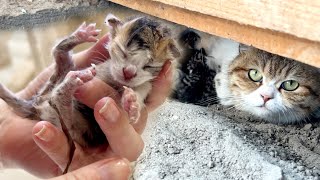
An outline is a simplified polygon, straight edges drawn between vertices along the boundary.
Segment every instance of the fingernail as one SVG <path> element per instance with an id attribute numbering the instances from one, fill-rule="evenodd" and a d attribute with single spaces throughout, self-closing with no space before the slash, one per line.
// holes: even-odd
<path id="1" fill-rule="evenodd" d="M 113 162 L 107 162 L 101 166 L 99 167 L 98 172 L 102 180 L 113 179 L 129 179 L 131 173 L 131 169 L 128 161 L 123 159 L 121 160 L 117 160 Z M 126 177 L 127 176 L 129 177 Z"/>
<path id="2" fill-rule="evenodd" d="M 36 136 L 43 141 L 48 142 L 54 137 L 54 135 L 52 131 L 50 131 L 46 125 L 43 125 L 42 128 L 38 132 L 34 134 Z"/>
<path id="3" fill-rule="evenodd" d="M 104 105 L 99 111 L 100 115 L 106 120 L 111 122 L 115 122 L 119 119 L 120 115 L 120 111 L 119 110 L 113 102 L 109 99 L 107 99 Z"/>

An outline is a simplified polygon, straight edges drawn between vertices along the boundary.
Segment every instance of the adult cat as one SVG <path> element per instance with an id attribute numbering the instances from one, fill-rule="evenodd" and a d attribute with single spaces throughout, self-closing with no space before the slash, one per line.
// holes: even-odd
<path id="1" fill-rule="evenodd" d="M 237 109 L 248 112 L 255 116 L 274 123 L 293 123 L 313 118 L 319 118 L 320 104 L 320 71 L 317 67 L 310 66 L 294 60 L 276 55 L 254 48 L 250 48 L 240 53 L 234 60 L 229 63 L 223 64 L 221 68 L 221 72 L 216 75 L 215 80 L 217 95 L 221 104 L 228 106 L 233 106 Z"/>

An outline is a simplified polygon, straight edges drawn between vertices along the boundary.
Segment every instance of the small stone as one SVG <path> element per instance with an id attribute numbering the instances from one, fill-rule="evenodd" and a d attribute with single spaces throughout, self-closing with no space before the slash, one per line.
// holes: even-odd
<path id="1" fill-rule="evenodd" d="M 280 160 L 279 163 L 281 165 L 285 164 L 286 163 L 282 160 Z"/>
<path id="2" fill-rule="evenodd" d="M 176 151 L 172 148 L 168 148 L 167 150 L 169 154 L 172 154 Z"/>
<path id="3" fill-rule="evenodd" d="M 302 166 L 297 166 L 297 170 L 299 171 L 303 171 L 304 169 L 304 167 Z"/>
<path id="4" fill-rule="evenodd" d="M 303 130 L 310 130 L 312 126 L 312 124 L 306 124 L 303 128 Z"/>
<path id="5" fill-rule="evenodd" d="M 24 9 L 21 9 L 21 11 L 24 15 L 25 14 L 28 12 Z"/>
<path id="6" fill-rule="evenodd" d="M 274 157 L 275 153 L 274 155 L 274 152 L 270 151 L 272 152 L 269 152 L 269 155 L 272 157 Z"/>
<path id="7" fill-rule="evenodd" d="M 308 168 L 305 172 L 307 176 L 311 176 L 312 174 L 310 170 Z"/>
<path id="8" fill-rule="evenodd" d="M 214 167 L 214 163 L 211 161 L 209 161 L 207 165 L 209 168 L 213 168 Z"/>

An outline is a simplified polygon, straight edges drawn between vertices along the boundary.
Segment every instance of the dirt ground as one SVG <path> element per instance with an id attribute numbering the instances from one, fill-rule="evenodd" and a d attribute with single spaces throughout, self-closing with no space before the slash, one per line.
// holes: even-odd
<path id="1" fill-rule="evenodd" d="M 156 112 L 150 118 L 144 136 L 146 140 L 146 147 L 144 152 L 138 160 L 134 174 L 134 179 L 319 179 L 320 171 L 319 135 L 320 131 L 319 123 L 294 125 L 288 125 L 284 126 L 266 123 L 251 117 L 241 112 L 225 108 L 219 105 L 215 105 L 210 107 L 203 107 L 171 101 L 169 101 Z"/>
<path id="2" fill-rule="evenodd" d="M 169 101 L 156 112 L 151 115 L 144 137 L 146 144 L 144 152 L 136 163 L 136 167 L 133 174 L 133 179 L 320 179 L 320 122 L 303 123 L 296 125 L 277 125 L 263 122 L 240 112 L 217 105 L 210 107 L 202 107 Z M 97 8 L 110 8 L 109 2 L 96 0 L 88 1 L 59 1 L 36 0 L 18 1 L 0 0 L 0 29 L 30 28 L 34 26 L 44 25 L 49 22 L 68 19 L 69 15 L 90 13 Z M 111 5 L 124 11 L 128 9 L 119 6 Z"/>

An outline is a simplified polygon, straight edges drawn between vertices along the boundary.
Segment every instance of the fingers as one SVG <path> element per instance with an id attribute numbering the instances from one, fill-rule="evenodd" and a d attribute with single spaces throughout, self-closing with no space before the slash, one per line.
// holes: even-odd
<path id="1" fill-rule="evenodd" d="M 69 148 L 68 144 L 67 139 L 63 132 L 50 123 L 46 121 L 40 121 L 33 127 L 32 134 L 33 134 L 33 138 L 36 143 L 53 161 L 60 166 L 60 169 L 64 169 L 68 161 L 69 152 Z"/>
<path id="2" fill-rule="evenodd" d="M 61 172 L 59 167 L 36 145 L 30 133 L 36 121 L 33 121 L 29 119 L 24 119 L 14 114 L 11 109 L 1 105 L 1 101 L 0 103 L 1 110 L 0 119 L 5 120 L 1 122 L 0 131 L 0 139 L 1 165 L 6 168 L 21 168 L 37 176 L 45 178 L 52 177 L 57 175 Z"/>
<path id="3" fill-rule="evenodd" d="M 141 153 L 143 149 L 144 145 L 143 141 L 141 137 L 129 123 L 129 120 L 126 113 L 116 105 L 116 103 L 110 98 L 106 97 L 97 102 L 94 108 L 95 117 L 100 127 L 105 134 L 108 140 L 110 146 L 114 153 L 122 157 L 124 157 L 131 161 L 136 160 Z"/>
<path id="4" fill-rule="evenodd" d="M 75 171 L 70 172 L 62 176 L 51 179 L 54 180 L 67 180 L 71 179 L 88 180 L 88 179 L 93 180 L 125 180 L 129 178 L 131 172 L 129 163 L 127 160 L 118 158 L 111 158 L 113 159 L 108 159 L 102 160 L 81 168 Z"/>
<path id="5" fill-rule="evenodd" d="M 74 95 L 80 102 L 86 105 L 91 108 L 93 108 L 96 103 L 102 98 L 108 96 L 106 97 L 110 97 L 113 99 L 120 99 L 118 92 L 101 80 L 97 78 L 94 78 L 94 79 L 86 83 L 77 89 L 77 90 Z"/>
<path id="6" fill-rule="evenodd" d="M 153 87 L 147 98 L 146 103 L 147 108 L 148 112 L 151 112 L 152 111 L 162 104 L 170 94 L 172 89 L 171 87 L 173 79 L 173 74 L 172 65 L 171 61 L 167 60 L 167 61 L 164 65 L 158 76 L 153 83 Z"/>
<path id="7" fill-rule="evenodd" d="M 98 42 L 94 44 L 91 48 L 88 49 L 73 55 L 73 59 L 77 68 L 80 69 L 87 67 L 89 67 L 92 63 L 97 64 L 106 60 L 109 59 L 110 56 L 105 46 L 109 42 L 110 38 L 109 34 L 107 34 L 100 38 Z"/>

